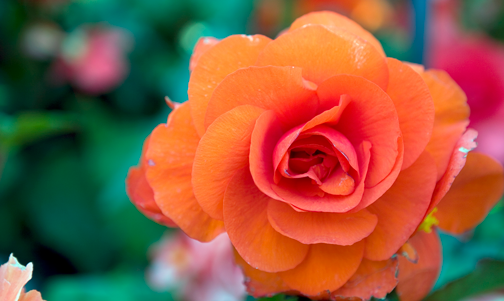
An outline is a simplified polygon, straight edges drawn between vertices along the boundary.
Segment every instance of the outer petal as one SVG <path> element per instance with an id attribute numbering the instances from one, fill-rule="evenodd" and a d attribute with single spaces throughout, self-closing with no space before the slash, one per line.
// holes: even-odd
<path id="1" fill-rule="evenodd" d="M 188 93 L 191 110 L 191 114 L 197 132 L 201 138 L 205 130 L 204 121 L 208 103 L 215 88 L 227 75 L 239 69 L 253 65 L 255 62 L 259 53 L 271 40 L 265 36 L 259 35 L 251 36 L 239 35 L 235 35 L 226 38 L 206 51 L 199 59 L 197 65 L 192 72 L 189 83 Z"/>
<path id="2" fill-rule="evenodd" d="M 438 182 L 435 189 L 430 206 L 429 205 L 428 213 L 432 211 L 446 194 L 450 189 L 455 179 L 465 165 L 468 152 L 474 149 L 477 145 L 475 140 L 477 136 L 477 132 L 469 128 L 460 138 L 457 143 L 453 151 L 446 171 L 442 177 Z"/>
<path id="3" fill-rule="evenodd" d="M 414 232 L 422 220 L 429 205 L 436 181 L 436 168 L 433 160 L 428 153 L 424 152 L 413 165 L 401 172 L 393 186 L 378 200 L 367 208 L 369 211 L 378 216 L 378 223 L 374 231 L 366 240 L 365 258 L 373 260 L 385 260 L 390 258 L 407 240 Z"/>
<path id="4" fill-rule="evenodd" d="M 204 210 L 213 218 L 223 220 L 222 204 L 226 187 L 236 171 L 244 167 L 248 166 L 251 135 L 257 119 L 264 110 L 255 106 L 247 105 L 243 105 L 235 108 L 220 116 L 208 129 L 203 136 L 197 148 L 192 171 L 192 181 L 194 193 L 198 202 Z"/>
<path id="5" fill-rule="evenodd" d="M 424 150 L 431 137 L 434 123 L 434 104 L 428 88 L 421 76 L 409 67 L 396 59 L 389 58 L 387 59 L 389 70 L 389 84 L 386 92 L 391 98 L 394 103 L 399 119 L 399 124 L 404 141 L 405 153 L 402 169 L 409 167 L 421 154 Z"/>
<path id="6" fill-rule="evenodd" d="M 373 297 L 378 299 L 382 299 L 395 288 L 398 282 L 397 276 L 398 264 L 398 260 L 396 258 L 383 261 L 371 261 L 364 258 L 355 274 L 351 277 L 345 285 L 330 295 L 334 298 L 347 298 L 358 297 L 364 300 L 369 300 Z"/>
<path id="7" fill-rule="evenodd" d="M 224 79 L 215 90 L 212 96 L 206 113 L 205 126 L 207 127 L 219 116 L 237 106 L 244 105 L 252 105 L 274 111 L 284 126 L 288 129 L 309 120 L 315 115 L 318 105 L 318 100 L 315 90 L 316 86 L 312 83 L 306 81 L 301 77 L 302 68 L 266 66 L 268 67 L 251 67 L 238 70 Z"/>
<path id="8" fill-rule="evenodd" d="M 341 96 L 345 94 L 351 97 L 352 101 L 347 105 L 338 123 L 334 128 L 343 134 L 356 146 L 365 140 L 371 142 L 371 160 L 368 175 L 366 179 L 366 187 L 373 187 L 385 178 L 391 171 L 398 155 L 398 148 L 397 139 L 401 134 L 398 118 L 394 104 L 390 98 L 380 87 L 365 79 L 356 76 L 338 75 L 323 82 L 317 90 L 322 108 L 329 108 L 338 103 Z"/>
<path id="9" fill-rule="evenodd" d="M 126 181 L 126 189 L 129 197 L 132 202 L 144 215 L 158 223 L 170 227 L 178 227 L 175 223 L 167 217 L 162 214 L 161 210 L 154 200 L 154 192 L 147 181 L 145 173 L 145 167 L 148 163 L 145 159 L 145 155 L 148 145 L 149 138 L 147 138 L 144 143 L 144 147 L 140 161 L 140 166 L 130 168 Z"/>
<path id="10" fill-rule="evenodd" d="M 430 234 L 419 230 L 409 241 L 417 251 L 418 257 L 418 261 L 416 264 L 399 255 L 399 282 L 397 288 L 397 292 L 401 301 L 416 301 L 420 300 L 427 295 L 434 285 L 440 272 L 441 260 L 441 246 L 437 231 L 432 231 Z"/>
<path id="11" fill-rule="evenodd" d="M 323 244 L 317 244 L 311 245 L 310 250 L 305 260 L 295 268 L 291 270 L 279 273 L 287 285 L 299 291 L 300 293 L 311 296 L 315 296 L 324 291 L 333 291 L 344 285 L 357 270 L 362 260 L 362 256 L 364 248 L 364 242 L 359 242 L 351 246 L 343 246 Z"/>
<path id="12" fill-rule="evenodd" d="M 212 37 L 203 37 L 198 40 L 198 41 L 195 46 L 190 60 L 190 65 L 189 69 L 192 71 L 196 66 L 198 62 L 202 55 L 219 42 L 220 40 L 217 39 Z"/>
<path id="13" fill-rule="evenodd" d="M 269 201 L 274 201 L 263 193 L 256 187 L 248 169 L 243 169 L 236 172 L 228 186 L 224 199 L 224 220 L 227 232 L 233 245 L 245 261 L 257 269 L 268 272 L 276 272 L 288 270 L 294 268 L 302 262 L 308 252 L 309 246 L 287 237 L 279 233 L 270 225 L 267 215 L 267 206 Z"/>
<path id="14" fill-rule="evenodd" d="M 429 70 L 420 74 L 428 86 L 434 102 L 435 110 L 435 120 L 432 137 L 426 148 L 426 149 L 435 159 L 438 170 L 438 181 L 444 173 L 448 165 L 449 160 L 454 147 L 460 137 L 465 131 L 468 124 L 469 110 L 466 97 L 464 93 L 460 88 L 449 76 L 446 72 L 437 70 Z"/>
<path id="15" fill-rule="evenodd" d="M 251 266 L 241 257 L 239 253 L 235 250 L 234 252 L 236 264 L 241 267 L 243 272 L 245 276 L 245 285 L 247 286 L 247 290 L 249 294 L 256 298 L 279 293 L 284 292 L 291 289 L 286 285 L 281 277 L 276 273 L 270 273 L 266 272 L 256 269 Z"/>
<path id="16" fill-rule="evenodd" d="M 377 217 L 364 209 L 356 213 L 335 213 L 313 212 L 299 212 L 295 210 L 289 205 L 279 201 L 270 201 L 268 207 L 268 217 L 273 228 L 282 234 L 297 240 L 305 244 L 325 243 L 329 244 L 346 245 L 351 245 L 361 240 L 369 235 L 375 228 L 377 221 Z"/>
<path id="17" fill-rule="evenodd" d="M 361 27 L 359 24 L 348 18 L 342 15 L 329 11 L 323 11 L 319 12 L 312 12 L 304 15 L 294 21 L 290 27 L 289 32 L 309 24 L 317 24 L 326 26 L 330 29 L 333 27 L 339 27 L 348 31 L 352 33 L 366 41 L 374 46 L 384 57 L 385 55 L 383 49 L 380 42 L 369 32 Z"/>
<path id="18" fill-rule="evenodd" d="M 467 161 L 464 167 L 456 178 L 448 192 L 437 206 L 438 210 L 435 215 L 439 222 L 439 227 L 444 230 L 454 234 L 460 234 L 473 228 L 483 220 L 491 209 L 501 198 L 504 191 L 504 178 L 502 165 L 493 159 L 483 154 L 470 152 L 467 157 Z"/>
<path id="19" fill-rule="evenodd" d="M 148 162 L 146 175 L 147 180 L 155 193 L 155 200 L 162 212 L 172 220 L 189 236 L 200 241 L 209 241 L 224 231 L 223 223 L 213 219 L 201 209 L 194 196 L 191 183 L 191 175 L 194 158 L 199 139 L 191 119 L 189 105 L 186 102 L 172 112 L 167 123 L 160 125 L 152 132 L 146 156 Z"/>
<path id="20" fill-rule="evenodd" d="M 363 77 L 375 83 L 385 89 L 388 82 L 388 70 L 385 59 L 376 48 L 359 37 L 343 29 L 335 27 L 330 30 L 321 25 L 308 25 L 282 35 L 267 45 L 259 56 L 256 65 L 261 66 L 273 65 L 278 66 L 294 66 L 303 68 L 303 77 L 318 84 L 335 75 L 342 74 L 350 74 Z"/>
<path id="21" fill-rule="evenodd" d="M 26 267 L 20 264 L 15 257 L 11 254 L 9 258 L 8 262 L 0 266 L 0 300 L 4 300 L 8 301 L 12 300 L 16 300 L 17 297 L 21 292 L 25 284 L 32 278 L 33 264 L 29 263 Z"/>

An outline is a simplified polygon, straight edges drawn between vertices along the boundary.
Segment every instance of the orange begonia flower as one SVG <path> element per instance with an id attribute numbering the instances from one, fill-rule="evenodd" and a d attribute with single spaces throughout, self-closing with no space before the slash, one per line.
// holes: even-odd
<path id="1" fill-rule="evenodd" d="M 151 204 L 148 214 L 161 212 L 191 237 L 201 241 L 209 241 L 226 231 L 234 248 L 237 262 L 243 268 L 249 293 L 256 297 L 282 292 L 305 295 L 317 300 L 351 298 L 356 299 L 383 298 L 397 286 L 404 300 L 418 300 L 431 289 L 438 272 L 441 253 L 433 223 L 452 234 L 467 231 L 481 221 L 503 193 L 504 182 L 502 168 L 495 160 L 480 154 L 467 153 L 474 147 L 475 131 L 467 129 L 469 112 L 464 93 L 446 73 L 386 58 L 380 43 L 368 32 L 351 20 L 331 12 L 316 12 L 297 19 L 287 31 L 275 40 L 259 35 L 254 36 L 236 35 L 221 40 L 203 39 L 196 46 L 191 65 L 192 72 L 189 84 L 189 101 L 175 108 L 166 123 L 158 126 L 145 144 L 140 166 L 133 169 L 128 178 L 130 196 L 135 204 Z"/>
<path id="2" fill-rule="evenodd" d="M 29 263 L 26 267 L 20 264 L 15 257 L 11 254 L 7 263 L 0 266 L 0 300 L 5 301 L 44 301 L 38 291 L 32 290 L 25 294 L 24 285 L 32 278 L 33 264 Z"/>

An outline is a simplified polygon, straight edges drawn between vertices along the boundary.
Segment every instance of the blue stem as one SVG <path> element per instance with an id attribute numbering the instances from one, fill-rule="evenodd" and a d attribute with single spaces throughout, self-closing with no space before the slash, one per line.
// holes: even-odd
<path id="1" fill-rule="evenodd" d="M 428 11 L 428 4 L 429 0 L 412 0 L 412 4 L 414 12 L 413 40 L 411 50 L 411 61 L 415 63 L 422 64 L 424 59 L 424 53 L 426 37 L 426 23 Z"/>

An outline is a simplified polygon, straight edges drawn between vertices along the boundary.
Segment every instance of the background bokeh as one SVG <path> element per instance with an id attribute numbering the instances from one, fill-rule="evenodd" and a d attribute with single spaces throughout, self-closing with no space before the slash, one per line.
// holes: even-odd
<path id="1" fill-rule="evenodd" d="M 173 292 L 155 292 L 146 284 L 144 273 L 149 263 L 149 246 L 158 241 L 167 230 L 144 217 L 129 201 L 125 191 L 125 179 L 129 167 L 137 163 L 144 139 L 157 124 L 165 121 L 170 110 L 164 100 L 165 95 L 175 102 L 186 102 L 190 55 L 197 40 L 204 35 L 222 38 L 232 34 L 264 34 L 273 38 L 298 16 L 311 10 L 332 9 L 354 18 L 379 38 L 388 56 L 446 69 L 467 93 L 475 118 L 472 124 L 480 133 L 482 150 L 504 162 L 504 28 L 504 2 L 497 0 L 434 1 L 386 0 L 255 0 L 0 0 L 0 262 L 6 262 L 10 253 L 14 253 L 21 263 L 34 262 L 34 278 L 27 286 L 41 291 L 43 298 L 50 301 L 85 300 L 173 300 Z M 504 287 L 504 206 L 502 200 L 484 222 L 472 232 L 460 237 L 442 235 L 444 263 L 436 288 L 443 300 L 458 300 L 466 294 L 468 283 L 476 288 L 475 294 Z"/>

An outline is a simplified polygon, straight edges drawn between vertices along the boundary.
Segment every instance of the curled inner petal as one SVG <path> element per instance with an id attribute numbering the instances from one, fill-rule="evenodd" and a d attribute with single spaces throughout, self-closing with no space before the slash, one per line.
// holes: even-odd
<path id="1" fill-rule="evenodd" d="M 299 134 L 296 140 L 289 144 L 292 139 L 291 132 L 299 131 L 296 128 L 287 133 L 284 136 L 277 145 L 274 152 L 274 165 L 276 168 L 274 180 L 278 185 L 282 177 L 288 179 L 311 179 L 311 184 L 321 191 L 317 194 L 348 195 L 354 192 L 356 183 L 359 179 L 357 156 L 353 147 L 347 138 L 337 131 L 326 125 L 318 125 Z"/>

